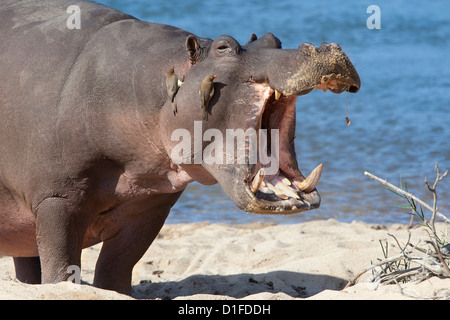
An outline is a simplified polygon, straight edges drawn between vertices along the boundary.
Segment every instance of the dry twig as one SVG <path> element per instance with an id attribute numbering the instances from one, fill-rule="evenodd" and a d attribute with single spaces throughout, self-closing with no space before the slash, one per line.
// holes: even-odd
<path id="1" fill-rule="evenodd" d="M 425 177 L 425 183 L 427 187 L 433 194 L 433 205 L 432 207 L 410 193 L 391 184 L 386 181 L 375 176 L 366 171 L 364 174 L 388 187 L 396 193 L 403 196 L 411 203 L 408 199 L 412 199 L 426 208 L 432 211 L 432 216 L 429 222 L 424 216 L 420 217 L 431 230 L 432 234 L 429 233 L 431 240 L 425 240 L 424 242 L 430 245 L 433 250 L 421 248 L 417 245 L 410 244 L 410 233 L 406 244 L 402 246 L 393 234 L 388 235 L 393 237 L 402 253 L 392 257 L 387 257 L 387 244 L 386 249 L 382 248 L 385 255 L 385 259 L 371 265 L 351 279 L 346 287 L 353 285 L 362 275 L 371 270 L 373 275 L 370 281 L 378 283 L 399 283 L 399 281 L 422 281 L 431 276 L 436 275 L 450 277 L 450 269 L 445 259 L 449 259 L 450 255 L 442 253 L 439 247 L 445 242 L 437 237 L 435 226 L 435 219 L 436 215 L 440 216 L 447 224 L 450 220 L 445 215 L 437 211 L 437 196 L 436 189 L 438 182 L 446 176 L 448 171 L 441 175 L 436 162 L 436 179 L 432 186 L 428 183 Z M 412 255 L 418 251 L 423 255 Z M 413 249 L 407 250 L 408 246 Z"/>

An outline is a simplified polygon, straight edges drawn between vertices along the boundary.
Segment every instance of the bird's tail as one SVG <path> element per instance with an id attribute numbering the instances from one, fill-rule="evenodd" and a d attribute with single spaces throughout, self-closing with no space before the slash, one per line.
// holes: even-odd
<path id="1" fill-rule="evenodd" d="M 172 104 L 172 110 L 174 114 L 174 117 L 178 111 L 177 110 L 177 104 L 175 99 L 173 99 Z"/>

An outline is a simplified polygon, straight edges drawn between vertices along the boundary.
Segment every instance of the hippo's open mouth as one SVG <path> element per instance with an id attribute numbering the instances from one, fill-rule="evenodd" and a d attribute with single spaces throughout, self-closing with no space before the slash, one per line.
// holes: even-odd
<path id="1" fill-rule="evenodd" d="M 295 137 L 296 116 L 295 107 L 298 95 L 284 96 L 266 84 L 252 83 L 261 98 L 257 104 L 259 109 L 257 121 L 254 125 L 258 129 L 264 129 L 267 133 L 267 153 L 270 154 L 270 150 L 273 129 L 278 130 L 278 153 L 278 170 L 273 174 L 266 174 L 267 166 L 259 162 L 252 167 L 249 174 L 245 179 L 247 193 L 253 198 L 246 211 L 258 213 L 272 213 L 277 212 L 287 214 L 299 212 L 316 208 L 320 206 L 320 196 L 316 189 L 322 173 L 323 167 L 321 163 L 305 178 L 298 168 L 294 143 Z M 321 83 L 310 90 L 304 91 L 300 95 L 306 94 L 313 89 L 329 90 L 335 93 L 346 91 L 355 92 L 360 88 L 346 81 L 342 81 L 337 77 L 332 75 L 323 78 Z"/>

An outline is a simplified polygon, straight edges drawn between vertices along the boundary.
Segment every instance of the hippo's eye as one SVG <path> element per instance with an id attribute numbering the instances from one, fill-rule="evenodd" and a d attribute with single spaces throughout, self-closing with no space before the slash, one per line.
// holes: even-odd
<path id="1" fill-rule="evenodd" d="M 224 44 L 224 45 L 219 46 L 217 49 L 217 50 L 219 53 L 223 53 L 230 49 L 229 46 L 228 46 Z"/>
<path id="2" fill-rule="evenodd" d="M 222 56 L 230 55 L 239 54 L 241 50 L 241 48 L 239 44 L 236 40 L 229 36 L 224 35 L 219 37 L 213 42 L 212 47 L 213 51 L 219 55 Z"/>

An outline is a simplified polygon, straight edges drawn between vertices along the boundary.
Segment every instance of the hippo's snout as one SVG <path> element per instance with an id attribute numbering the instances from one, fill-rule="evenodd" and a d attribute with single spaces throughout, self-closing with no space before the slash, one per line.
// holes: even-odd
<path id="1" fill-rule="evenodd" d="M 321 76 L 321 85 L 320 85 L 314 89 L 321 89 L 325 90 L 328 89 L 334 93 L 341 93 L 345 91 L 352 93 L 357 93 L 360 88 L 360 78 L 353 65 L 337 43 L 322 43 L 318 49 L 316 49 L 317 53 L 322 53 L 324 59 L 329 60 L 329 64 L 331 68 L 334 68 L 334 72 L 328 75 Z M 325 84 L 325 88 L 323 88 Z"/>
<path id="2" fill-rule="evenodd" d="M 294 95 L 303 95 L 308 93 L 314 89 L 329 90 L 334 93 L 341 93 L 345 91 L 355 93 L 359 91 L 361 85 L 359 75 L 350 60 L 337 43 L 322 43 L 318 48 L 309 43 L 304 43 L 299 46 L 297 50 L 273 50 L 271 53 L 271 58 L 267 65 L 265 75 L 269 80 L 269 85 L 278 92 L 287 96 Z"/>

